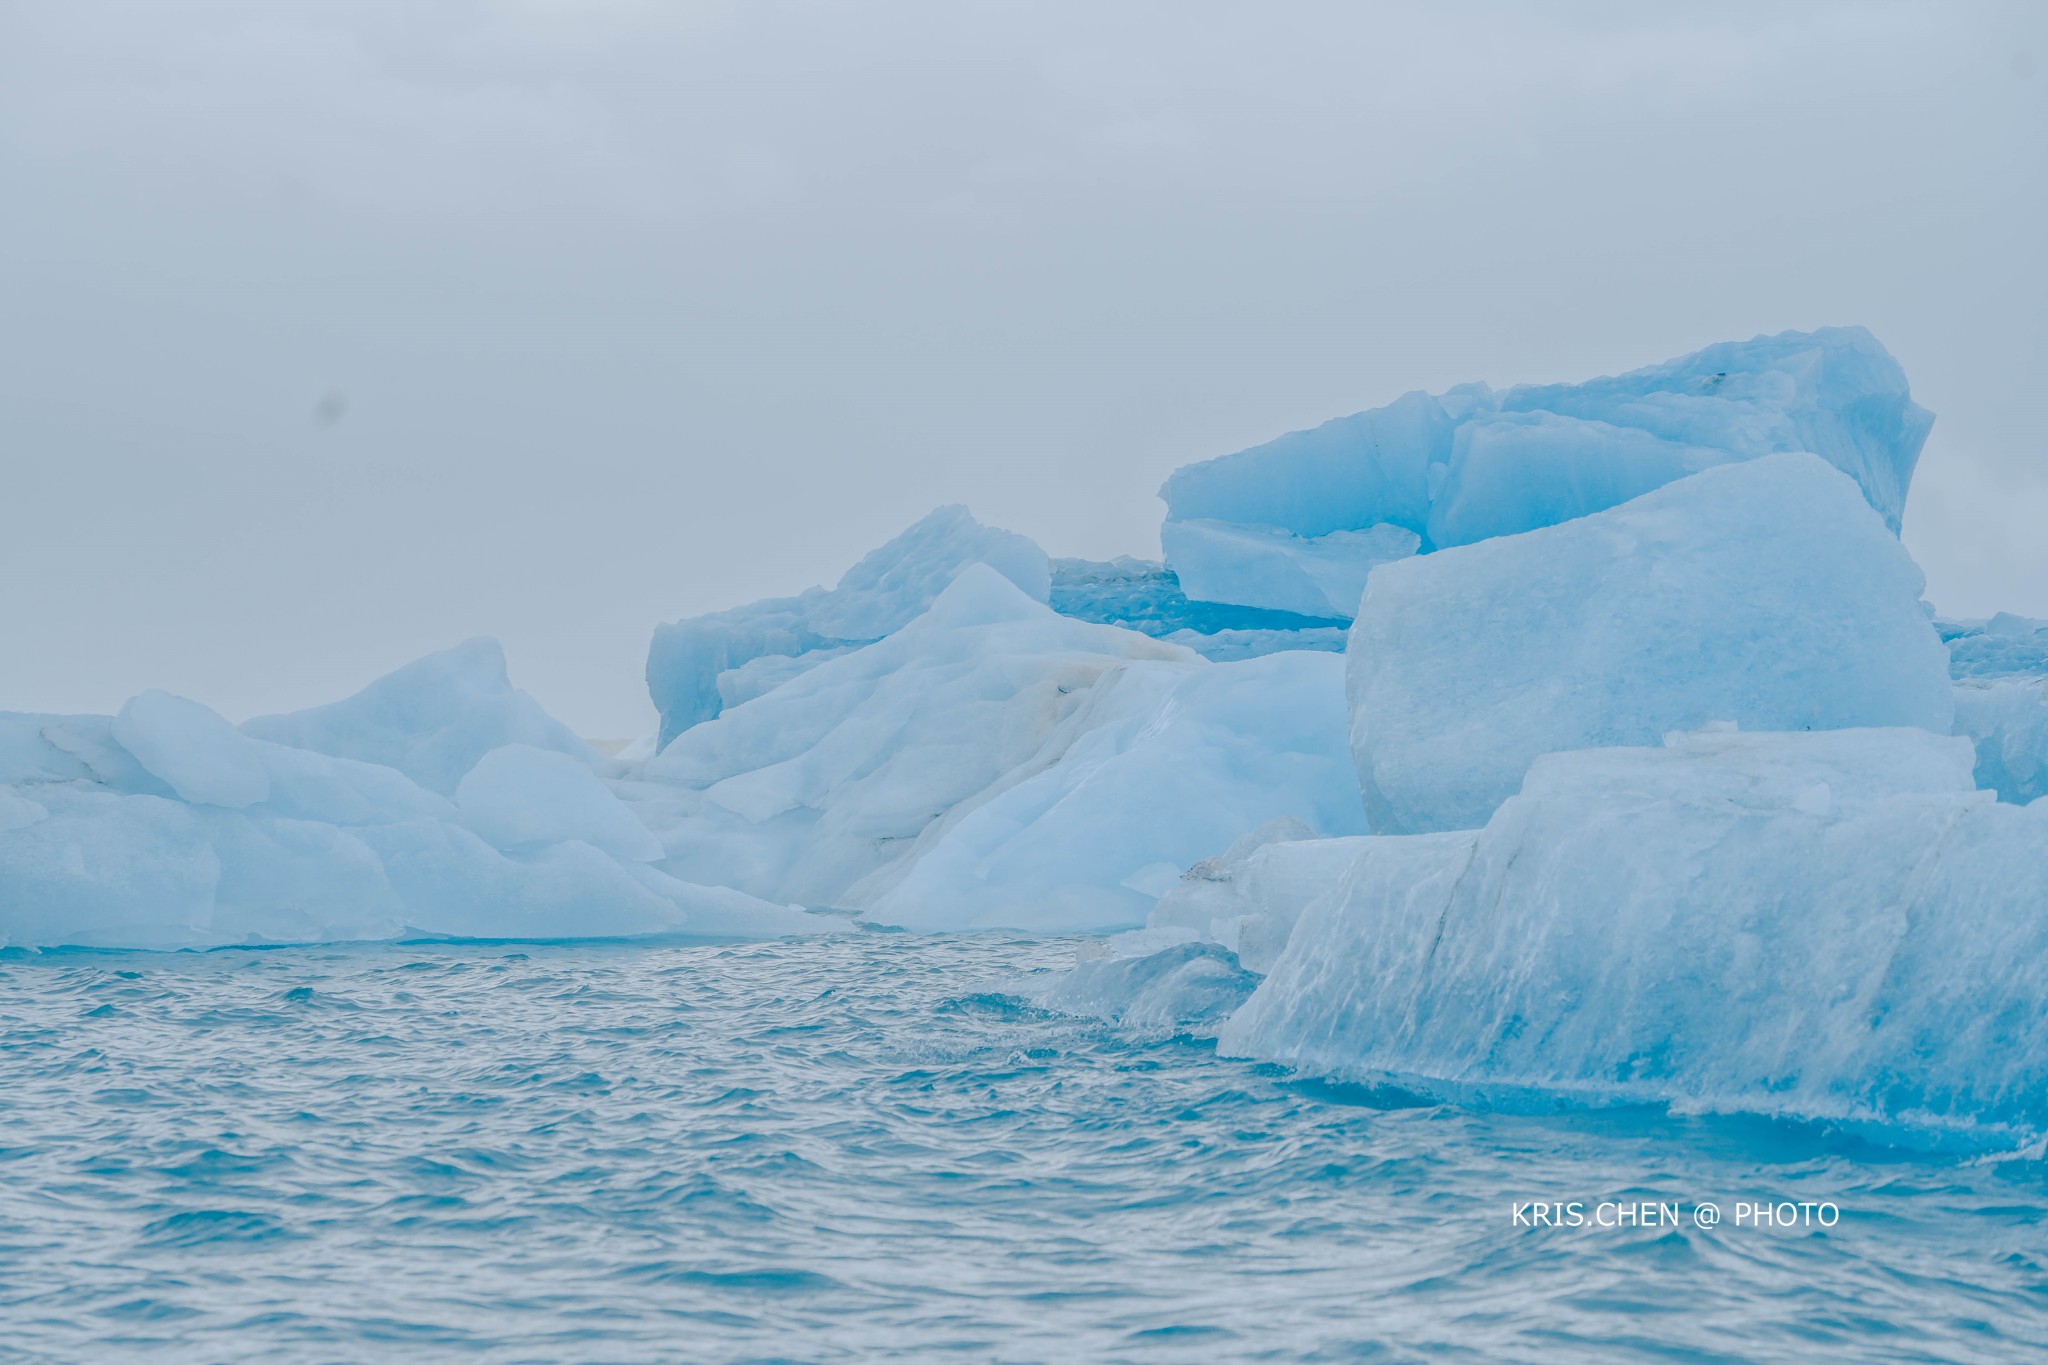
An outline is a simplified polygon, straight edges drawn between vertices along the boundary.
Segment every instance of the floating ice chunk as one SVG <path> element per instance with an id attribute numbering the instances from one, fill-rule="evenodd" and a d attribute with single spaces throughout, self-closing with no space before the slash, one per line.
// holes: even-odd
<path id="1" fill-rule="evenodd" d="M 664 855 L 660 842 L 585 765 L 563 754 L 526 745 L 507 745 L 486 753 L 462 779 L 455 796 L 462 823 L 502 851 L 530 850 L 571 840 L 581 841 L 620 859 L 637 862 L 659 861 Z"/>
<path id="2" fill-rule="evenodd" d="M 1104 1018 L 1131 1028 L 1213 1035 L 1215 1028 L 1241 1006 L 1258 984 L 1258 977 L 1240 966 L 1229 950 L 1186 934 L 1172 935 L 1147 929 L 1111 940 L 1111 951 L 1087 958 L 1044 990 L 1037 1001 L 1041 1007 L 1065 1013 Z"/>
<path id="3" fill-rule="evenodd" d="M 502 650 L 494 639 L 478 638 L 404 666 L 344 700 L 294 713 L 254 718 L 241 727 L 246 734 L 262 740 L 394 768 L 433 792 L 452 797 L 460 780 L 485 753 L 508 744 L 522 744 L 563 753 L 596 767 L 603 757 L 509 682 Z"/>
<path id="4" fill-rule="evenodd" d="M 1370 579 L 1347 653 L 1352 738 L 1368 820 L 1377 833 L 1478 827 L 1519 786 L 1532 758 L 1551 751 L 1654 742 L 1663 733 L 1732 718 L 1745 729 L 1788 730 L 1907 725 L 1947 734 L 1955 714 L 1944 652 L 1919 603 L 1922 575 L 1846 478 L 1810 454 L 1787 454 L 1708 469 L 1613 509 L 1567 523 L 1382 566 Z"/>
<path id="5" fill-rule="evenodd" d="M 0 809 L 38 808 L 45 814 L 24 824 L 0 819 L 0 946 L 72 945 L 145 948 L 389 939 L 411 932 L 472 937 L 563 937 L 663 933 L 725 938 L 823 932 L 840 925 L 726 889 L 692 886 L 575 840 L 507 855 L 450 820 L 414 819 L 349 827 L 149 796 L 123 794 L 79 782 L 36 786 L 33 800 L 0 788 Z"/>
<path id="6" fill-rule="evenodd" d="M 852 885 L 899 858 L 931 823 L 1034 757 L 1105 672 L 1136 659 L 1199 667 L 1196 655 L 1132 632 L 1071 620 L 1053 613 L 987 565 L 970 564 L 921 616 L 879 642 L 831 659 L 775 689 L 681 734 L 644 767 L 645 782 L 621 787 L 667 843 L 669 869 L 696 880 L 736 886 L 770 898 L 815 906 L 842 905 Z"/>
<path id="7" fill-rule="evenodd" d="M 1415 554 L 1421 541 L 1413 530 L 1384 522 L 1365 530 L 1338 530 L 1307 539 L 1280 528 L 1196 519 L 1169 521 L 1162 529 L 1162 543 L 1183 587 L 1192 598 L 1221 603 L 1284 610 L 1325 620 L 1353 618 L 1368 575 L 1376 565 Z"/>
<path id="8" fill-rule="evenodd" d="M 260 746 L 204 705 L 154 689 L 130 699 L 114 719 L 111 734 L 147 771 L 170 787 L 181 800 L 196 803 L 237 809 L 263 802 L 270 794 L 269 775 Z"/>
<path id="9" fill-rule="evenodd" d="M 0 714 L 0 946 L 79 945 L 156 948 L 393 938 L 407 933 L 550 938 L 655 933 L 725 938 L 820 932 L 843 926 L 731 890 L 690 885 L 634 861 L 660 857 L 660 846 L 576 755 L 549 748 L 501 745 L 472 765 L 464 748 L 507 728 L 557 741 L 565 733 L 528 699 L 506 687 L 449 688 L 446 655 L 393 686 L 284 722 L 333 747 L 389 753 L 438 774 L 462 767 L 462 810 L 395 768 L 252 738 L 196 703 L 158 693 L 136 697 L 118 718 Z M 510 851 L 502 851 L 457 821 L 473 822 Z M 478 705 L 475 714 L 458 714 L 465 696 Z"/>
<path id="10" fill-rule="evenodd" d="M 656 627 L 647 663 L 647 686 L 662 719 L 660 743 L 664 745 L 691 726 L 718 716 L 728 704 L 726 689 L 745 700 L 794 675 L 762 675 L 723 685 L 721 677 L 766 656 L 802 656 L 821 649 L 838 652 L 888 636 L 925 610 L 967 564 L 986 564 L 1034 600 L 1044 603 L 1050 591 L 1050 564 L 1042 550 L 1025 536 L 982 525 L 958 505 L 936 510 L 852 567 L 833 590 L 814 588 L 796 597 L 773 599 Z"/>
<path id="11" fill-rule="evenodd" d="M 1439 396 L 1412 393 L 1387 406 L 1177 471 L 1161 490 L 1170 510 L 1161 538 L 1190 595 L 1265 607 L 1302 599 L 1298 579 L 1277 571 L 1271 555 L 1217 553 L 1230 539 L 1219 525 L 1237 527 L 1248 546 L 1278 530 L 1309 541 L 1389 523 L 1419 533 L 1423 552 L 1551 525 L 1613 506 L 1712 465 L 1795 451 L 1813 452 L 1851 477 L 1894 534 L 1932 415 L 1913 403 L 1898 363 L 1862 328 L 1833 328 L 1718 345 L 1664 364 L 1576 385 L 1524 386 L 1501 391 L 1468 384 Z"/>
<path id="12" fill-rule="evenodd" d="M 2000 1140 L 2048 1131 L 2048 803 L 2014 808 L 1971 789 L 1968 744 L 1916 730 L 1847 730 L 1806 734 L 1711 733 L 1679 737 L 1670 748 L 1587 750 L 1538 758 L 1525 788 L 1478 831 L 1364 839 L 1336 891 L 1308 903 L 1282 956 L 1248 1002 L 1221 1030 L 1221 1049 L 1350 1080 L 1395 1079 L 1441 1095 L 1514 1105 L 1532 1096 L 1676 1104 L 1851 1121 Z M 1833 794 L 1823 811 L 1808 798 L 1819 787 Z"/>
<path id="13" fill-rule="evenodd" d="M 847 900 L 875 921 L 928 930 L 1015 927 L 1047 932 L 1134 927 L 1189 865 L 1223 851 L 1245 829 L 1277 820 L 1335 835 L 1364 831 L 1356 780 L 1343 741 L 1342 659 L 1324 653 L 1288 652 L 1232 664 L 1133 663 L 1102 676 L 1033 756 L 929 826 L 906 856 L 852 889 Z"/>

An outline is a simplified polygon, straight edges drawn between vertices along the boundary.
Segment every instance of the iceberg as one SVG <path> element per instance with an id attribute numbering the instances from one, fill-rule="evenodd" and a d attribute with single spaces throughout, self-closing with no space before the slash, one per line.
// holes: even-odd
<path id="1" fill-rule="evenodd" d="M 1135 662 L 1105 675 L 1032 757 L 928 827 L 903 860 L 854 887 L 849 898 L 870 921 L 929 931 L 1011 927 L 1047 932 L 1102 931 L 1141 924 L 1161 892 L 1179 881 L 1188 867 L 1228 848 L 1244 828 L 1279 823 L 1311 834 L 1362 834 L 1366 822 L 1345 743 L 1342 659 L 1325 653 L 1292 651 L 1232 663 L 1184 664 Z"/>
<path id="2" fill-rule="evenodd" d="M 1196 664 L 1191 652 L 1133 632 L 1060 617 L 989 565 L 974 563 L 962 570 L 921 615 L 875 643 L 825 659 L 782 685 L 682 732 L 618 788 L 666 844 L 666 864 L 692 877 L 814 907 L 843 907 L 850 887 L 904 854 L 928 824 L 1032 757 L 1107 671 L 1137 659 Z"/>
<path id="3" fill-rule="evenodd" d="M 1220 1050 L 1355 1082 L 1389 1081 L 1443 1097 L 1497 1104 L 1647 1102 L 1838 1121 L 1943 1141 L 2030 1141 L 2048 1126 L 2048 802 L 2016 807 L 1973 789 L 1968 743 L 1911 729 L 1756 734 L 1719 730 L 1670 736 L 1664 748 L 1594 749 L 1537 758 L 1522 789 L 1479 830 L 1355 839 L 1349 870 L 1301 905 L 1287 946 L 1247 1002 L 1217 1028 Z"/>
<path id="4" fill-rule="evenodd" d="M 1555 751 L 1652 743 L 1664 732 L 1727 720 L 1747 729 L 1786 731 L 1911 726 L 1947 735 L 1956 714 L 1946 654 L 1920 602 L 1921 573 L 1849 479 L 1812 454 L 1781 454 L 1707 469 L 1608 510 L 1559 525 L 1383 565 L 1372 574 L 1346 651 L 1352 740 L 1368 822 L 1376 834 L 1475 828 L 1519 788 L 1533 758 Z"/>
<path id="5" fill-rule="evenodd" d="M 486 752 L 511 743 L 559 752 L 596 767 L 603 757 L 510 682 L 503 650 L 495 639 L 479 637 L 407 664 L 343 700 L 297 712 L 250 719 L 240 729 L 254 739 L 395 769 L 430 791 L 452 797 L 460 781 Z"/>
<path id="6" fill-rule="evenodd" d="M 1422 554 L 1553 525 L 1607 509 L 1710 467 L 1786 452 L 1812 452 L 1849 476 L 1895 535 L 1912 473 L 1933 418 L 1912 401 L 1902 369 L 1874 338 L 1862 328 L 1833 328 L 1720 344 L 1663 364 L 1575 385 L 1522 386 L 1498 391 L 1473 383 L 1436 395 L 1411 393 L 1386 406 L 1175 471 L 1160 491 L 1169 508 L 1162 536 L 1167 562 L 1192 597 L 1298 610 L 1317 581 L 1330 610 L 1349 617 L 1358 599 L 1343 600 L 1346 578 L 1368 571 L 1397 528 L 1408 531 Z M 1374 550 L 1348 537 L 1376 536 Z"/>
<path id="7" fill-rule="evenodd" d="M 893 633 L 922 613 L 968 564 L 985 564 L 1032 599 L 1043 603 L 1050 594 L 1051 568 L 1045 553 L 1027 537 L 980 524 L 960 505 L 938 509 L 854 565 L 833 589 L 813 588 L 795 597 L 771 599 L 656 627 L 646 666 L 647 686 L 662 720 L 657 744 L 663 747 L 690 727 L 718 717 L 727 707 L 759 696 L 811 667 Z"/>
<path id="8" fill-rule="evenodd" d="M 114 717 L 0 713 L 0 946 L 204 947 L 237 944 L 386 939 L 417 934 L 501 938 L 663 933 L 722 938 L 822 932 L 830 922 L 726 888 L 688 884 L 647 865 L 662 847 L 592 770 L 598 756 L 507 682 L 496 642 L 478 640 L 403 668 L 345 702 L 236 727 L 200 703 L 158 691 L 137 695 Z M 264 736 L 297 737 L 304 748 Z"/>
<path id="9" fill-rule="evenodd" d="M 732 886 L 768 899 L 859 912 L 870 922 L 928 931 L 999 928 L 1078 932 L 1135 926 L 1188 865 L 1225 849 L 1244 828 L 1287 816 L 1323 834 L 1361 833 L 1365 823 L 1345 736 L 1343 661 L 1333 654 L 1296 649 L 1223 664 L 1143 633 L 1060 615 L 984 564 L 967 566 L 921 616 L 876 643 L 839 654 L 685 732 L 613 785 L 664 843 L 663 869 L 690 880 Z"/>

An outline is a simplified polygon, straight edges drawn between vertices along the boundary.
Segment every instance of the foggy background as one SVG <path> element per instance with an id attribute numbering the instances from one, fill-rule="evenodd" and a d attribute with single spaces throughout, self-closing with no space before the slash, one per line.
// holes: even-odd
<path id="1" fill-rule="evenodd" d="M 1170 470 L 1425 387 L 1585 379 L 1766 331 L 1861 322 L 1897 355 L 1936 422 L 1914 485 L 1904 533 L 1946 614 L 2048 613 L 2048 484 L 2040 416 L 2048 327 L 2048 5 L 1454 6 L 1120 4 L 689 4 L 626 0 L 0 0 L 0 709 L 109 710 L 148 685 L 196 697 L 237 718 L 334 699 L 414 656 L 483 633 L 505 641 L 516 681 L 587 736 L 629 737 L 653 726 L 640 672 L 654 623 L 825 582 L 936 504 L 955 501 L 1064 555 L 1157 554 L 1158 485 Z"/>

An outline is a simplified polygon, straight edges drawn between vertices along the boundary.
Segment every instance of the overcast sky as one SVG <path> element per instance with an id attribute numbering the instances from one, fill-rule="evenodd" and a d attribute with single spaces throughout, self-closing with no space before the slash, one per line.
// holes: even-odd
<path id="1" fill-rule="evenodd" d="M 652 727 L 640 672 L 654 623 L 823 582 L 934 505 L 956 501 L 1065 555 L 1157 554 L 1158 484 L 1171 469 L 1426 387 L 1588 378 L 1757 332 L 1862 322 L 1895 352 L 1936 421 L 1908 507 L 1905 536 L 1946 613 L 2048 612 L 2048 469 L 2040 410 L 2048 351 L 2048 5 L 1429 6 L 1126 4 L 694 4 L 657 0 L 0 0 L 0 709 L 110 710 L 147 685 L 193 695 L 236 717 L 332 699 L 415 655 L 482 633 L 505 641 L 517 681 L 588 735 L 621 738 Z"/>

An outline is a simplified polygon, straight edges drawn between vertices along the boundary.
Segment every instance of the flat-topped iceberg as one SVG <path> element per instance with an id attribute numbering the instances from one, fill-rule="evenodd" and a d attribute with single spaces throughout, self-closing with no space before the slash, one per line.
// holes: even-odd
<path id="1" fill-rule="evenodd" d="M 1191 598 L 1300 611 L 1320 598 L 1335 615 L 1351 616 L 1357 599 L 1348 586 L 1398 549 L 1403 531 L 1423 553 L 1523 532 L 1601 511 L 1713 466 L 1796 450 L 1814 453 L 1849 476 L 1895 535 L 1908 487 L 1933 416 L 1912 402 L 1902 369 L 1867 331 L 1852 326 L 1720 344 L 1663 364 L 1579 384 L 1521 386 L 1503 390 L 1468 384 L 1439 395 L 1411 393 L 1391 404 L 1176 471 L 1160 491 L 1169 508 L 1162 536 L 1168 563 Z"/>

